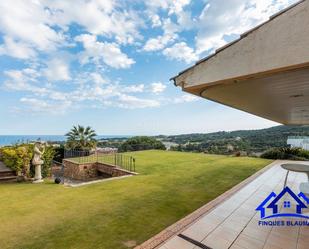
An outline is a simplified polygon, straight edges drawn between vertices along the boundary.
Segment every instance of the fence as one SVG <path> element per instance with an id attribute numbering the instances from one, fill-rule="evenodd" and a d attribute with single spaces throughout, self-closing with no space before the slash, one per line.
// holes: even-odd
<path id="1" fill-rule="evenodd" d="M 64 152 L 64 159 L 69 159 L 69 160 L 79 164 L 90 163 L 103 163 L 116 166 L 129 171 L 136 172 L 136 163 L 135 165 L 136 159 L 131 156 L 119 153 L 114 153 L 108 154 L 95 151 L 94 152 L 88 151 L 82 151 L 70 150 Z"/>

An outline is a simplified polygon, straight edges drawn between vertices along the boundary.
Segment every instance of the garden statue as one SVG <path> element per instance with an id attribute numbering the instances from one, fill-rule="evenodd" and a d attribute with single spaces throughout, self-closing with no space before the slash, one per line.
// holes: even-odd
<path id="1" fill-rule="evenodd" d="M 32 161 L 32 163 L 35 167 L 35 173 L 34 182 L 32 183 L 36 183 L 43 182 L 41 172 L 41 165 L 45 162 L 42 160 L 42 156 L 45 150 L 45 145 L 40 142 L 36 142 L 34 146 L 34 155 Z"/>

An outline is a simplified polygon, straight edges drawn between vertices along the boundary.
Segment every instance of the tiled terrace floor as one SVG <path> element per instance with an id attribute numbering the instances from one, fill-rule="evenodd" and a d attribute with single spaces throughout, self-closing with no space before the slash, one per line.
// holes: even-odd
<path id="1" fill-rule="evenodd" d="M 232 249 L 309 249 L 309 226 L 305 227 L 288 226 L 280 227 L 259 226 L 258 222 L 261 215 L 254 209 L 273 191 L 278 194 L 282 189 L 286 171 L 279 166 L 284 161 L 276 161 L 270 168 L 211 210 L 203 215 L 196 221 L 185 228 L 155 248 L 164 249 L 198 249 L 202 248 L 223 249 L 231 248 Z M 287 185 L 296 193 L 299 193 L 299 183 L 307 181 L 307 176 L 302 173 L 298 173 L 290 172 Z M 181 234 L 202 244 L 197 246 L 178 235 Z"/>

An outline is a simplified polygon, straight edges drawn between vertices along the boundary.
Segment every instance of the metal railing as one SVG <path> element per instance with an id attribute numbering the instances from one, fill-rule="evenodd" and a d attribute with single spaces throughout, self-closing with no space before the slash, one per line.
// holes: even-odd
<path id="1" fill-rule="evenodd" d="M 134 157 L 127 155 L 119 153 L 106 154 L 106 153 L 83 151 L 69 150 L 71 151 L 65 151 L 64 154 L 64 159 L 67 159 L 71 161 L 79 164 L 92 163 L 102 163 L 115 166 L 132 172 L 136 172 L 136 161 Z"/>

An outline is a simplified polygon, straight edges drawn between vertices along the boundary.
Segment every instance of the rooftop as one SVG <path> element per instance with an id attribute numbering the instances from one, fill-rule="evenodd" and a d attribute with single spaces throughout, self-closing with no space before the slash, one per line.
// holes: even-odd
<path id="1" fill-rule="evenodd" d="M 268 21 L 245 33 L 237 40 L 219 49 L 212 55 L 199 61 L 193 66 L 181 72 L 173 78 L 175 85 L 182 87 L 183 91 L 250 113 L 283 124 L 300 125 L 309 124 L 309 52 L 308 48 L 309 40 L 309 1 L 304 0 L 295 4 L 271 17 Z"/>

